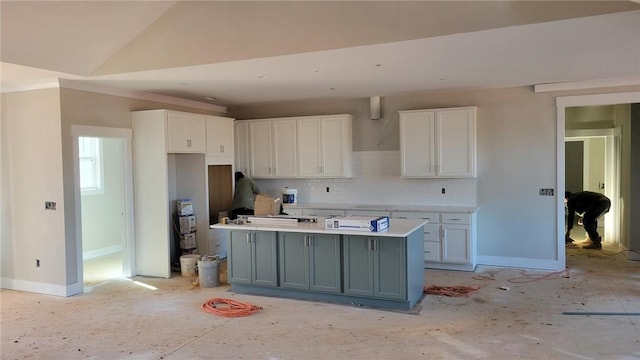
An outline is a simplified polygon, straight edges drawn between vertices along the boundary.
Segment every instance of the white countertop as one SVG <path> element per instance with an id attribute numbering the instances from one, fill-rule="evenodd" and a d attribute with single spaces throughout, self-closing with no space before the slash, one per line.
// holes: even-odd
<path id="1" fill-rule="evenodd" d="M 211 229 L 234 230 L 247 230 L 266 231 L 289 232 L 321 233 L 326 234 L 334 234 L 357 235 L 387 237 L 405 237 L 424 226 L 428 222 L 424 220 L 404 219 L 390 219 L 390 225 L 388 229 L 383 231 L 377 232 L 336 229 L 325 229 L 325 218 L 318 218 L 318 223 L 298 223 L 294 225 L 284 224 L 245 224 L 241 225 L 235 224 L 220 224 L 210 225 Z"/>
<path id="2" fill-rule="evenodd" d="M 339 204 L 333 203 L 298 203 L 294 205 L 284 204 L 283 207 L 286 213 L 286 209 L 329 209 L 352 210 L 369 210 L 386 211 L 390 212 L 397 211 L 426 212 L 455 213 L 474 213 L 479 208 L 468 206 L 426 206 L 404 205 L 374 204 L 357 204 L 343 203 Z"/>

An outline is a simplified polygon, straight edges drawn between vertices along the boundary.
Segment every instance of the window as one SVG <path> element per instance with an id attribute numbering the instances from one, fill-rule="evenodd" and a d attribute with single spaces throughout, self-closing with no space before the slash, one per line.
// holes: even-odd
<path id="1" fill-rule="evenodd" d="M 80 180 L 80 186 L 82 194 L 99 194 L 104 192 L 103 187 L 104 180 L 103 175 L 102 142 L 101 138 L 83 137 L 79 137 L 79 158 Z"/>

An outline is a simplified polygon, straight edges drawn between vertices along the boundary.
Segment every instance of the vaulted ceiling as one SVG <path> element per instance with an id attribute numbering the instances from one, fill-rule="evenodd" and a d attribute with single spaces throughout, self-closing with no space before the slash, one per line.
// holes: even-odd
<path id="1" fill-rule="evenodd" d="M 632 1 L 10 1 L 0 1 L 1 30 L 0 48 L 2 91 L 12 91 L 59 79 L 95 86 L 165 95 L 225 106 L 318 98 L 353 98 L 440 89 L 466 89 L 591 80 L 640 78 L 640 4 Z"/>

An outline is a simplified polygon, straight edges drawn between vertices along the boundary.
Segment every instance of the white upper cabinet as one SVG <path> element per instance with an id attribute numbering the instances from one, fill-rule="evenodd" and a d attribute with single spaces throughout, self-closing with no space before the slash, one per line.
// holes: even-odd
<path id="1" fill-rule="evenodd" d="M 471 178 L 476 176 L 476 107 L 466 107 L 462 108 L 435 109 L 425 110 L 400 111 L 400 140 L 402 176 L 409 177 Z"/>
<path id="2" fill-rule="evenodd" d="M 273 177 L 297 177 L 297 143 L 296 130 L 297 124 L 295 119 L 287 119 L 285 120 L 275 120 L 272 122 L 273 148 L 273 158 L 272 162 L 273 166 L 272 173 Z"/>
<path id="3" fill-rule="evenodd" d="M 351 177 L 351 154 L 352 150 L 351 139 L 351 115 L 337 115 L 336 116 L 306 117 L 298 119 L 298 173 L 300 177 Z"/>
<path id="4" fill-rule="evenodd" d="M 249 122 L 245 121 L 234 121 L 234 138 L 235 142 L 234 147 L 234 163 L 235 171 L 240 171 L 247 175 L 251 175 L 250 168 L 250 163 Z"/>
<path id="5" fill-rule="evenodd" d="M 253 178 L 279 178 L 296 177 L 297 173 L 296 154 L 297 143 L 295 135 L 296 133 L 296 121 L 288 119 L 284 120 L 258 120 L 249 122 L 250 136 L 250 173 Z"/>
<path id="6" fill-rule="evenodd" d="M 272 137 L 273 139 L 271 121 L 267 120 L 249 121 L 249 140 L 250 162 L 250 173 L 253 178 L 267 178 L 273 176 L 272 171 L 273 167 L 272 160 Z"/>
<path id="7" fill-rule="evenodd" d="M 227 157 L 233 159 L 234 155 L 234 121 L 232 118 L 213 116 L 206 116 L 206 156 Z"/>
<path id="8" fill-rule="evenodd" d="M 311 116 L 235 121 L 235 164 L 236 170 L 243 171 L 247 169 L 246 173 L 255 178 L 280 178 L 347 177 L 351 176 L 351 115 L 328 115 L 326 116 Z"/>
<path id="9" fill-rule="evenodd" d="M 203 115 L 169 111 L 162 111 L 166 114 L 167 134 L 167 153 L 206 153 L 206 133 L 205 116 Z"/>

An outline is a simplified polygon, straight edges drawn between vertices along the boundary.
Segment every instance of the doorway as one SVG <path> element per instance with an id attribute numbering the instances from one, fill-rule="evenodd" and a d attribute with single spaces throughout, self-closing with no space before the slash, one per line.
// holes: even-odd
<path id="1" fill-rule="evenodd" d="M 74 141 L 74 163 L 76 198 L 76 230 L 78 246 L 77 269 L 78 279 L 83 282 L 85 293 L 94 287 L 117 278 L 135 276 L 133 237 L 133 202 L 131 156 L 131 130 L 82 126 L 72 126 Z"/>
<path id="2" fill-rule="evenodd" d="M 610 211 L 598 220 L 598 232 L 602 237 L 604 241 L 615 245 L 619 244 L 619 222 L 618 205 L 620 182 L 620 151 L 616 147 L 619 142 L 619 130 L 613 129 L 591 129 L 587 130 L 567 130 L 565 134 L 565 190 L 573 193 L 587 191 L 602 193 L 612 201 L 612 206 Z M 571 233 L 571 237 L 579 242 L 583 240 L 587 242 L 585 230 L 577 223 L 577 218 Z"/>
<path id="3" fill-rule="evenodd" d="M 640 102 L 640 92 L 629 92 L 627 93 L 614 93 L 558 97 L 556 101 L 557 111 L 557 172 L 556 186 L 559 194 L 563 194 L 565 190 L 565 160 L 566 108 L 605 105 L 632 104 Z M 605 223 L 605 228 L 609 228 L 616 233 L 610 239 L 615 238 L 622 249 L 632 249 L 638 247 L 638 241 L 629 235 L 637 230 L 638 224 L 632 222 L 629 215 L 632 207 L 637 205 L 632 204 L 632 199 L 637 198 L 637 189 L 629 185 L 632 182 L 625 180 L 630 176 L 627 169 L 627 175 L 622 176 L 622 181 L 617 194 L 611 196 L 616 199 L 615 211 L 618 215 L 613 219 L 612 227 Z M 559 262 L 566 264 L 565 246 L 564 242 L 565 220 L 564 216 L 565 208 L 564 199 L 559 195 L 556 199 L 557 211 L 557 257 Z M 632 140 L 633 136 L 627 128 L 624 134 L 626 144 L 622 145 L 620 136 L 612 136 L 610 141 L 612 148 L 616 151 L 628 154 L 629 150 L 637 140 Z M 605 168 L 606 174 L 621 174 L 624 169 L 620 163 L 611 166 L 620 166 L 616 168 Z M 627 258 L 632 259 L 634 252 L 628 252 Z M 605 178 L 605 190 L 607 183 L 613 183 Z M 628 157 L 624 164 L 626 169 L 628 163 Z M 609 129 L 614 133 L 620 129 Z M 613 155 L 620 158 L 620 153 Z"/>

